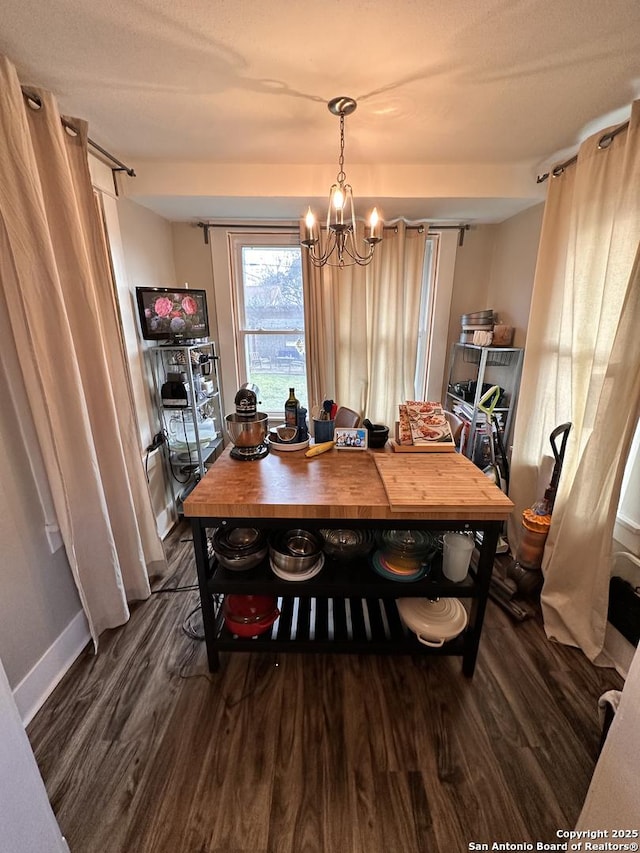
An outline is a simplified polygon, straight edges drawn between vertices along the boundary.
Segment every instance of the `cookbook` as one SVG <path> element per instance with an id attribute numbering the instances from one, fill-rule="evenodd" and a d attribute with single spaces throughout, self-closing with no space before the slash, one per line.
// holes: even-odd
<path id="1" fill-rule="evenodd" d="M 396 440 L 391 442 L 393 449 L 400 452 L 432 452 L 455 451 L 455 444 L 451 430 L 440 402 L 420 401 L 407 401 L 399 406 L 399 420 L 396 424 Z"/>

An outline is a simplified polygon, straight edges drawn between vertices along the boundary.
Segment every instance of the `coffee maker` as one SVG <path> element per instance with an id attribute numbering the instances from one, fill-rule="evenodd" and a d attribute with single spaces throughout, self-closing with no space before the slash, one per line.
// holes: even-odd
<path id="1" fill-rule="evenodd" d="M 257 411 L 259 392 L 258 387 L 250 383 L 244 383 L 237 392 L 234 399 L 236 412 L 226 416 L 226 431 L 234 446 L 230 453 L 232 458 L 243 461 L 251 461 L 260 459 L 267 455 L 269 451 L 265 441 L 268 429 L 268 414 Z"/>

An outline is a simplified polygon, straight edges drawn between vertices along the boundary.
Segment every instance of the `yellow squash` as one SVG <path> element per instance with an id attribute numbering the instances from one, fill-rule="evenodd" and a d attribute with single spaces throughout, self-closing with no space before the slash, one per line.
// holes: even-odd
<path id="1" fill-rule="evenodd" d="M 313 457 L 323 453 L 331 449 L 334 445 L 335 441 L 331 440 L 331 441 L 324 442 L 313 446 L 305 452 L 305 456 L 309 457 Z"/>

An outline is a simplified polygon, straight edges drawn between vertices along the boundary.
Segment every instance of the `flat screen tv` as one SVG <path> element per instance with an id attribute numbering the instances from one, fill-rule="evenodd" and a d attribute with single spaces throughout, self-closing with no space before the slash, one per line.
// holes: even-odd
<path id="1" fill-rule="evenodd" d="M 137 287 L 136 296 L 142 339 L 153 341 L 164 341 L 180 344 L 209 337 L 209 326 L 206 295 L 206 291 L 187 288 Z"/>

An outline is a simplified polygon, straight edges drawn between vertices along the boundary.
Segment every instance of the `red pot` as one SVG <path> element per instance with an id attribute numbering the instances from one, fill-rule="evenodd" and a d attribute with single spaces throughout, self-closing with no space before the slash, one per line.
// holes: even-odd
<path id="1" fill-rule="evenodd" d="M 232 594 L 225 597 L 223 605 L 223 613 L 226 626 L 234 634 L 241 637 L 254 637 L 266 632 L 274 623 L 280 615 L 275 596 L 238 595 Z"/>

